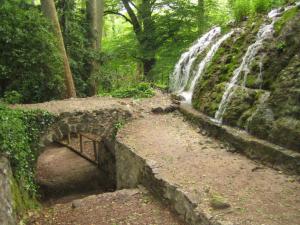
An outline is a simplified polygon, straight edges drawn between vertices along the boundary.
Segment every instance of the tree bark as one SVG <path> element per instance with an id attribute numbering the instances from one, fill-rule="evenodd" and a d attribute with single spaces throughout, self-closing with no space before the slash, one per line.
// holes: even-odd
<path id="1" fill-rule="evenodd" d="M 104 4 L 104 0 L 88 0 L 87 3 L 87 19 L 89 26 L 89 34 L 88 38 L 89 40 L 90 46 L 95 52 L 100 51 L 101 47 L 101 42 L 103 31 L 103 20 Z M 90 82 L 89 95 L 94 95 L 97 93 L 97 89 L 98 83 L 96 77 L 96 73 L 100 70 L 100 66 L 97 60 L 93 59 L 90 63 Z"/>
<path id="2" fill-rule="evenodd" d="M 46 18 L 47 18 L 52 22 L 53 26 L 54 33 L 56 36 L 58 40 L 59 49 L 63 59 L 64 67 L 65 83 L 67 91 L 67 98 L 76 97 L 76 91 L 71 71 L 67 55 L 61 30 L 54 2 L 53 0 L 42 0 L 41 2 L 42 10 Z"/>

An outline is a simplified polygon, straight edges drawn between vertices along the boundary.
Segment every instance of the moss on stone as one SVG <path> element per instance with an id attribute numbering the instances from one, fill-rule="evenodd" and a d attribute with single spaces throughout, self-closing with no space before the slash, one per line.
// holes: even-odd
<path id="1" fill-rule="evenodd" d="M 272 40 L 265 42 L 263 47 L 259 52 L 255 59 L 251 63 L 245 84 L 246 88 L 238 87 L 229 104 L 223 118 L 224 123 L 246 129 L 253 135 L 266 139 L 280 145 L 285 146 L 300 152 L 299 144 L 296 143 L 296 137 L 299 133 L 299 126 L 285 126 L 291 122 L 281 119 L 286 117 L 298 124 L 300 120 L 300 40 L 300 14 L 299 9 L 293 9 L 284 13 L 282 17 L 276 24 L 276 35 Z M 234 70 L 239 66 L 244 55 L 250 44 L 254 43 L 258 30 L 261 25 L 262 21 L 258 19 L 259 22 L 251 21 L 243 24 L 243 29 L 238 31 L 223 43 L 213 58 L 211 63 L 196 86 L 193 97 L 193 104 L 196 109 L 212 117 L 218 108 L 225 90 L 225 86 L 229 82 L 233 75 Z M 269 97 L 265 102 L 261 103 L 261 98 L 267 92 Z M 237 85 L 243 85 L 243 77 L 242 75 Z M 287 132 L 291 132 L 291 137 L 284 138 Z M 262 75 L 259 75 L 262 67 Z"/>
<path id="2" fill-rule="evenodd" d="M 39 206 L 39 204 L 37 200 L 29 195 L 25 190 L 23 190 L 13 176 L 10 179 L 12 195 L 13 197 L 13 207 L 16 214 L 19 218 L 23 217 L 25 213 L 29 210 L 33 209 L 37 209 Z"/>
<path id="3" fill-rule="evenodd" d="M 212 194 L 210 198 L 210 204 L 213 209 L 222 209 L 229 208 L 230 206 L 230 205 L 224 197 L 218 194 Z"/>
<path id="4" fill-rule="evenodd" d="M 274 26 L 275 31 L 275 35 L 279 35 L 285 25 L 295 17 L 299 11 L 299 8 L 297 7 L 294 8 L 285 12 L 278 21 L 277 20 Z"/>

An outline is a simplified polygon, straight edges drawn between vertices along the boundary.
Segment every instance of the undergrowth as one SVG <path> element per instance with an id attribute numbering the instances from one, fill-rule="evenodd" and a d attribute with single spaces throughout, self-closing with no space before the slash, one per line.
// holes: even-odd
<path id="1" fill-rule="evenodd" d="M 34 178 L 35 166 L 38 154 L 38 146 L 40 135 L 48 126 L 54 122 L 54 116 L 47 112 L 38 110 L 31 110 L 11 109 L 0 102 L 0 154 L 4 155 L 9 159 L 13 172 L 14 177 L 22 193 L 28 194 L 29 198 L 35 198 L 37 193 L 37 186 Z"/>
<path id="2" fill-rule="evenodd" d="M 103 96 L 110 96 L 118 98 L 137 98 L 135 99 L 142 98 L 147 98 L 151 97 L 155 95 L 155 93 L 153 89 L 149 83 L 140 83 L 133 86 L 121 88 L 113 91 L 109 93 L 101 93 L 98 95 Z"/>

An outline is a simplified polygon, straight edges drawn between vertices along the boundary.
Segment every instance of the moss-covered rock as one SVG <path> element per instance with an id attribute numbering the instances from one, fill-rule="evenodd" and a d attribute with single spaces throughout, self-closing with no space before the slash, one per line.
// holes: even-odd
<path id="1" fill-rule="evenodd" d="M 300 8 L 296 7 L 284 13 L 281 17 L 275 24 L 275 34 L 273 39 L 265 43 L 252 62 L 249 68 L 249 72 L 247 76 L 241 75 L 231 99 L 223 116 L 223 122 L 229 125 L 245 129 L 254 135 L 268 140 L 272 142 L 295 150 L 300 152 L 300 129 L 299 125 L 300 117 L 300 28 L 299 24 L 300 18 Z M 226 86 L 232 77 L 234 72 L 239 66 L 246 51 L 250 44 L 254 43 L 259 28 L 264 20 L 258 17 L 257 21 L 249 21 L 230 38 L 223 43 L 197 85 L 194 92 L 193 99 L 193 106 L 198 110 L 212 117 L 213 117 L 218 108 L 225 90 Z"/>

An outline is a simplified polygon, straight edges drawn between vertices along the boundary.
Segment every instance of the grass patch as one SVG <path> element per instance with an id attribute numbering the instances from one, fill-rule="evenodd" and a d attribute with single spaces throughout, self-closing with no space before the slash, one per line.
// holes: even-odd
<path id="1" fill-rule="evenodd" d="M 155 94 L 154 89 L 152 88 L 150 83 L 140 83 L 134 86 L 122 88 L 115 90 L 109 93 L 100 93 L 99 96 L 110 96 L 118 98 L 133 98 L 137 99 L 142 98 L 149 98 L 154 96 Z"/>

